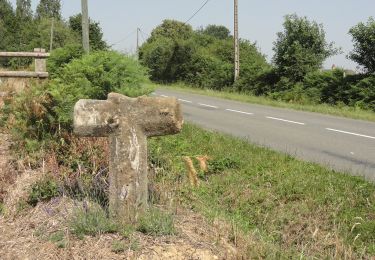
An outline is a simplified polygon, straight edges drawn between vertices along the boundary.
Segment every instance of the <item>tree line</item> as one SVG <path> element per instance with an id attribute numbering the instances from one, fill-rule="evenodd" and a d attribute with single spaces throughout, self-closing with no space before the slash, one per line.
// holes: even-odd
<path id="1" fill-rule="evenodd" d="M 31 0 L 17 0 L 15 9 L 8 0 L 0 0 L 0 51 L 31 51 L 35 48 L 39 48 L 50 49 L 51 29 L 53 26 L 53 37 L 52 41 L 54 49 L 63 47 L 69 45 L 77 45 L 81 43 L 81 13 L 70 17 L 67 21 L 63 19 L 61 13 L 61 0 L 40 0 L 34 13 L 31 6 Z M 109 48 L 103 38 L 103 34 L 99 24 L 94 21 L 90 21 L 90 42 L 92 50 L 101 50 Z M 17 67 L 30 65 L 31 60 L 19 59 L 0 59 L 0 65 Z"/>
<path id="2" fill-rule="evenodd" d="M 365 23 L 360 23 L 350 29 L 349 34 L 353 37 L 354 50 L 348 54 L 348 58 L 358 63 L 362 69 L 362 74 L 351 73 L 339 68 L 328 70 L 322 70 L 323 62 L 330 56 L 340 53 L 342 49 L 335 47 L 334 43 L 327 42 L 323 25 L 294 14 L 285 16 L 283 31 L 277 34 L 277 39 L 274 43 L 274 54 L 271 64 L 267 62 L 265 56 L 260 52 L 255 43 L 242 39 L 240 41 L 240 52 L 241 72 L 239 80 L 234 83 L 233 44 L 233 37 L 225 26 L 211 25 L 195 30 L 189 25 L 175 20 L 166 20 L 152 31 L 151 35 L 139 50 L 139 57 L 141 62 L 150 69 L 151 79 L 155 81 L 165 83 L 182 82 L 196 87 L 235 91 L 264 96 L 289 102 L 315 104 L 322 103 L 351 106 L 363 109 L 370 109 L 375 111 L 375 78 L 373 74 L 375 70 L 375 22 L 372 17 Z"/>
<path id="3" fill-rule="evenodd" d="M 209 25 L 195 30 L 188 24 L 172 20 L 166 20 L 154 29 L 148 39 L 140 48 L 138 53 L 140 62 L 149 69 L 150 76 L 153 81 L 165 83 L 181 82 L 195 87 L 234 91 L 290 102 L 305 104 L 327 104 L 375 110 L 375 20 L 371 18 L 350 28 L 349 33 L 353 37 L 354 49 L 346 56 L 360 65 L 362 69 L 361 74 L 353 74 L 340 68 L 329 70 L 322 70 L 323 62 L 329 57 L 342 51 L 333 44 L 327 41 L 323 26 L 314 21 L 293 14 L 285 17 L 283 31 L 279 32 L 273 48 L 274 54 L 271 62 L 267 62 L 266 58 L 259 50 L 256 44 L 245 39 L 240 39 L 240 53 L 241 71 L 239 80 L 234 83 L 234 59 L 233 37 L 228 28 L 220 25 Z M 60 58 L 67 61 L 81 55 L 81 13 L 64 20 L 61 15 L 61 0 L 40 0 L 35 12 L 31 9 L 31 0 L 17 0 L 15 8 L 6 0 L 0 0 L 0 51 L 29 51 L 39 47 L 49 49 L 52 23 L 54 28 L 53 47 Z M 110 49 L 105 41 L 99 23 L 90 20 L 90 47 L 93 51 Z M 0 59 L 0 66 L 20 67 L 29 65 L 32 60 L 22 59 Z"/>

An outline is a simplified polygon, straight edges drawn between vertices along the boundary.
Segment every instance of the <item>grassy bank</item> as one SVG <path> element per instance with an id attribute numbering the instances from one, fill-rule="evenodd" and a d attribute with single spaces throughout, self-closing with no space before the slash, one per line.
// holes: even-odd
<path id="1" fill-rule="evenodd" d="M 162 88 L 173 90 L 177 90 L 195 94 L 199 94 L 204 95 L 238 101 L 250 103 L 291 109 L 325 114 L 369 121 L 375 121 L 375 112 L 364 110 L 359 108 L 344 106 L 340 107 L 323 104 L 304 104 L 290 103 L 279 101 L 264 97 L 232 92 L 226 91 L 218 91 L 207 89 L 202 89 L 190 87 L 186 85 L 178 84 L 173 85 L 156 85 L 157 87 Z"/>
<path id="2" fill-rule="evenodd" d="M 242 140 L 216 133 L 206 131 L 192 125 L 185 125 L 182 133 L 174 136 L 155 138 L 150 141 L 150 158 L 157 169 L 155 177 L 156 189 L 162 194 L 173 194 L 183 204 L 203 214 L 214 222 L 218 219 L 224 219 L 226 223 L 231 223 L 233 242 L 246 257 L 250 258 L 316 258 L 320 259 L 333 258 L 357 258 L 375 256 L 375 186 L 365 180 L 329 170 L 315 164 L 300 161 L 286 155 L 252 145 Z M 200 186 L 193 189 L 188 183 L 183 156 L 207 155 L 211 157 L 207 173 L 199 172 Z"/>

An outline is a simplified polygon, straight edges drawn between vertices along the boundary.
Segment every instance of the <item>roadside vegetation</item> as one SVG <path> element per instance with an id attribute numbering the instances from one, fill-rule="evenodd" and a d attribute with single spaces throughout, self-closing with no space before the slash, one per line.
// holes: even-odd
<path id="1" fill-rule="evenodd" d="M 268 64 L 253 42 L 241 40 L 242 78 L 234 85 L 230 32 L 225 27 L 212 25 L 195 31 L 189 26 L 175 21 L 166 21 L 155 29 L 140 51 L 140 60 L 107 49 L 106 43 L 102 42 L 100 26 L 95 22 L 91 27 L 93 51 L 86 55 L 77 44 L 80 27 L 78 14 L 65 22 L 60 16 L 60 0 L 41 0 L 35 15 L 31 12 L 30 1 L 17 1 L 17 9 L 13 10 L 9 1 L 0 1 L 0 30 L 7 45 L 19 50 L 28 50 L 34 47 L 47 47 L 46 36 L 52 16 L 56 19 L 56 28 L 61 31 L 48 63 L 50 78 L 44 82 L 31 80 L 28 87 L 5 100 L 0 116 L 1 129 L 12 135 L 14 157 L 18 159 L 17 166 L 32 172 L 29 182 L 15 183 L 13 200 L 17 202 L 14 222 L 19 217 L 22 229 L 9 228 L 2 236 L 11 237 L 27 229 L 34 230 L 32 237 L 51 242 L 59 248 L 64 248 L 75 242 L 70 233 L 78 240 L 110 233 L 111 252 L 120 253 L 132 249 L 136 250 L 142 241 L 133 238 L 132 233 L 139 232 L 154 236 L 178 236 L 174 216 L 184 207 L 206 217 L 214 228 L 193 226 L 184 241 L 192 241 L 191 234 L 198 231 L 200 237 L 217 232 L 209 244 L 219 244 L 225 238 L 237 256 L 245 259 L 258 258 L 308 258 L 369 259 L 375 255 L 375 185 L 360 178 L 337 172 L 250 144 L 246 141 L 217 133 L 206 131 L 189 124 L 185 125 L 180 135 L 154 138 L 149 141 L 150 188 L 150 201 L 152 206 L 134 227 L 120 225 L 108 217 L 108 142 L 106 138 L 77 138 L 72 133 L 72 106 L 80 99 L 106 99 L 108 93 L 112 91 L 134 97 L 151 93 L 155 87 L 148 78 L 158 82 L 183 82 L 205 88 L 258 95 L 266 102 L 271 98 L 300 105 L 324 103 L 357 107 L 363 109 L 373 109 L 373 74 L 366 74 L 344 77 L 341 70 L 319 72 L 320 64 L 327 57 L 337 52 L 333 45 L 325 42 L 323 29 L 316 23 L 292 15 L 286 17 L 284 33 L 279 34 L 275 49 L 277 55 L 273 65 Z M 186 167 L 186 156 L 208 160 L 207 168 L 190 173 Z M 55 222 L 31 215 L 38 212 L 45 215 L 61 213 L 63 223 L 58 231 Z M 30 61 L 6 60 L 0 62 L 5 67 L 30 66 Z M 312 40 L 317 50 L 294 39 L 290 35 L 301 35 Z M 7 202 L 0 200 L 0 219 L 11 214 Z M 360 34 L 363 28 L 373 28 L 372 20 L 352 30 L 353 36 Z M 245 95 L 222 92 L 229 97 L 253 98 Z M 285 57 L 291 57 L 307 66 L 288 62 Z M 87 253 L 97 254 L 101 251 L 89 248 Z M 191 222 L 205 222 L 195 215 Z M 370 65 L 363 64 L 369 73 L 373 72 Z M 71 248 L 79 248 L 86 245 L 80 242 Z M 188 167 L 198 168 L 198 161 Z M 222 235 L 219 229 L 225 229 L 226 235 Z M 22 219 L 24 212 L 31 214 Z M 358 49 L 363 48 L 358 39 Z M 194 245 L 191 250 L 196 251 L 198 246 Z M 27 240 L 23 236 L 21 246 Z M 28 34 L 38 32 L 44 35 Z"/>
<path id="2" fill-rule="evenodd" d="M 52 23 L 54 28 L 53 49 L 64 47 L 68 45 L 76 45 L 81 43 L 82 30 L 81 32 L 81 14 L 74 15 L 65 20 L 61 15 L 61 4 L 60 0 L 40 0 L 38 4 L 35 12 L 33 12 L 30 0 L 16 0 L 15 9 L 8 0 L 0 0 L 0 33 L 1 37 L 0 46 L 0 50 L 5 51 L 33 51 L 34 48 L 43 48 L 46 50 L 50 50 L 50 34 Z M 108 50 L 108 45 L 103 39 L 103 35 L 100 24 L 90 19 L 89 29 L 91 50 Z M 13 69 L 27 67 L 32 64 L 33 59 L 0 58 L 0 67 L 12 67 Z"/>
<path id="3" fill-rule="evenodd" d="M 192 125 L 187 124 L 180 135 L 152 139 L 150 143 L 150 161 L 158 169 L 155 177 L 156 187 L 162 194 L 173 192 L 174 196 L 183 205 L 202 213 L 213 222 L 223 218 L 231 226 L 233 243 L 238 247 L 245 259 L 256 258 L 274 259 L 279 258 L 355 259 L 368 258 L 375 255 L 375 186 L 359 177 L 354 177 L 325 168 L 316 164 L 300 161 L 290 156 L 252 145 L 243 140 L 213 132 L 206 131 Z M 188 184 L 187 171 L 184 165 L 183 156 L 203 156 L 209 156 L 207 172 L 198 172 L 200 186 L 192 187 Z"/>
<path id="4" fill-rule="evenodd" d="M 319 113 L 348 118 L 371 121 L 375 121 L 375 113 L 370 110 L 365 110 L 358 107 L 347 106 L 343 104 L 339 105 L 317 104 L 303 104 L 283 101 L 270 98 L 266 96 L 256 96 L 251 93 L 237 92 L 230 89 L 216 90 L 205 88 L 197 88 L 181 83 L 168 84 L 170 85 L 160 84 L 155 84 L 154 87 L 159 89 L 176 90 L 184 92 L 221 98 L 254 104 L 264 105 L 297 110 Z"/>
<path id="5" fill-rule="evenodd" d="M 151 35 L 141 48 L 139 54 L 140 62 L 150 69 L 151 79 L 160 84 L 173 84 L 179 82 L 192 88 L 225 91 L 246 95 L 262 97 L 261 99 L 247 98 L 256 101 L 262 99 L 262 103 L 277 104 L 288 103 L 290 108 L 299 108 L 306 107 L 306 110 L 315 111 L 313 107 L 322 104 L 318 111 L 362 119 L 373 118 L 375 110 L 375 79 L 373 62 L 371 57 L 375 57 L 374 45 L 375 21 L 371 18 L 365 23 L 360 23 L 348 30 L 353 39 L 354 50 L 347 56 L 359 64 L 361 73 L 334 67 L 329 70 L 322 70 L 323 62 L 329 57 L 342 52 L 332 43 L 327 42 L 323 25 L 304 17 L 293 14 L 285 16 L 283 31 L 279 32 L 274 43 L 272 62 L 268 63 L 256 44 L 244 39 L 240 41 L 241 65 L 240 78 L 234 83 L 233 47 L 232 47 L 233 37 L 225 26 L 211 25 L 194 31 L 191 26 L 178 21 L 166 20 L 152 31 Z M 342 108 L 343 112 L 338 111 Z"/>

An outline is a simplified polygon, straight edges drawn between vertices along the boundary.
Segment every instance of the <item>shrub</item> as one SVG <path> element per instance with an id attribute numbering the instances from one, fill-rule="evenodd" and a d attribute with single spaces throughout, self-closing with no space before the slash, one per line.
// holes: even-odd
<path id="1" fill-rule="evenodd" d="M 56 182 L 52 180 L 46 178 L 34 184 L 28 198 L 27 203 L 32 206 L 36 206 L 38 202 L 51 200 L 50 199 L 58 196 L 59 194 L 58 186 Z"/>
<path id="2" fill-rule="evenodd" d="M 143 45 L 139 53 L 140 59 L 143 65 L 147 66 L 149 68 L 152 80 L 159 81 L 167 81 L 171 80 L 170 78 L 170 74 L 169 70 L 171 69 L 170 62 L 174 53 L 175 44 L 172 40 L 167 38 L 162 37 L 155 40 L 148 44 Z"/>
<path id="3" fill-rule="evenodd" d="M 118 231 L 119 227 L 115 222 L 108 217 L 106 212 L 102 208 L 98 206 L 88 206 L 85 201 L 82 208 L 78 208 L 74 213 L 70 222 L 70 228 L 71 232 L 77 236 L 77 237 L 82 238 L 86 235 L 94 236 L 99 234 L 110 233 L 114 233 Z"/>
<path id="4" fill-rule="evenodd" d="M 232 83 L 233 79 L 232 65 L 228 63 L 224 62 L 217 58 L 209 54 L 201 53 L 195 54 L 191 63 L 186 67 L 188 67 L 185 79 L 186 83 L 192 84 L 198 87 L 216 89 L 220 90 L 226 86 L 228 86 Z"/>
<path id="5" fill-rule="evenodd" d="M 50 66 L 63 66 L 52 80 L 44 84 L 34 84 L 28 89 L 18 95 L 10 106 L 7 106 L 7 114 L 13 114 L 15 120 L 13 129 L 23 138 L 42 140 L 47 136 L 51 136 L 55 135 L 57 131 L 71 130 L 72 126 L 73 105 L 81 98 L 93 99 L 106 99 L 109 92 L 116 92 L 133 97 L 150 93 L 153 89 L 148 85 L 147 70 L 143 67 L 135 60 L 115 52 L 99 52 L 86 55 L 79 59 L 73 59 L 70 63 L 63 65 L 63 63 L 80 54 L 72 51 L 75 47 L 67 48 L 58 51 Z"/>
<path id="6" fill-rule="evenodd" d="M 306 76 L 304 80 L 304 85 L 305 89 L 311 90 L 315 90 L 320 93 L 319 102 L 331 104 L 335 105 L 337 101 L 343 101 L 345 104 L 347 100 L 346 91 L 349 87 L 346 83 L 344 79 L 344 71 L 339 69 L 327 71 L 322 72 L 318 71 L 311 73 Z"/>
<path id="7" fill-rule="evenodd" d="M 10 104 L 8 104 L 5 110 L 3 110 L 5 118 L 8 119 L 7 125 L 12 130 L 15 137 L 25 143 L 25 148 L 27 143 L 31 144 L 31 150 L 26 150 L 29 152 L 35 152 L 33 143 L 39 144 L 40 141 L 48 139 L 54 132 L 58 126 L 57 116 L 53 109 L 57 105 L 54 99 L 48 91 L 48 84 L 38 84 L 35 82 L 31 84 L 30 88 L 26 88 L 23 92 L 17 95 Z M 36 147 L 39 148 L 38 144 Z"/>
<path id="8" fill-rule="evenodd" d="M 375 112 L 375 75 L 371 75 L 361 80 L 353 86 L 349 92 L 350 94 L 350 103 L 351 105 L 359 107 L 363 109 L 370 109 Z"/>
<path id="9" fill-rule="evenodd" d="M 64 66 L 69 63 L 74 59 L 79 58 L 81 58 L 83 54 L 83 50 L 81 46 L 82 45 L 74 44 L 69 44 L 71 45 L 67 45 L 64 47 L 53 50 L 50 56 L 47 61 L 47 69 L 49 73 L 52 78 L 56 77 L 58 73 L 63 67 Z"/>
<path id="10" fill-rule="evenodd" d="M 102 51 L 83 56 L 81 59 L 77 59 L 66 65 L 56 79 L 52 80 L 49 86 L 49 91 L 58 105 L 53 108 L 56 114 L 59 122 L 64 129 L 71 129 L 74 104 L 80 99 L 106 99 L 108 92 L 115 92 L 133 97 L 150 93 L 152 89 L 148 88 L 144 85 L 147 81 L 147 70 L 143 67 L 135 60 L 115 52 Z"/>

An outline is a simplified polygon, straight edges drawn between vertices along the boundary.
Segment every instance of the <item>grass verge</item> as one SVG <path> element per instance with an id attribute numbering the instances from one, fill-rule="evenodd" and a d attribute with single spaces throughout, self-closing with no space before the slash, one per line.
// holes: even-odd
<path id="1" fill-rule="evenodd" d="M 155 179 L 159 190 L 164 192 L 173 191 L 181 202 L 201 213 L 212 220 L 219 218 L 233 224 L 233 241 L 237 241 L 238 233 L 243 234 L 244 245 L 242 249 L 247 258 L 316 258 L 321 259 L 340 258 L 363 258 L 375 256 L 375 185 L 360 178 L 329 170 L 316 164 L 300 161 L 290 156 L 252 145 L 243 140 L 220 134 L 203 130 L 192 125 L 186 124 L 181 134 L 173 136 L 153 138 L 150 143 L 150 159 L 157 169 Z M 200 186 L 195 189 L 188 185 L 183 156 L 208 155 L 211 159 L 208 166 L 216 169 L 203 174 L 199 172 Z"/>
<path id="2" fill-rule="evenodd" d="M 369 111 L 354 107 L 344 106 L 341 107 L 324 104 L 303 104 L 291 103 L 275 100 L 268 98 L 259 96 L 249 95 L 242 93 L 238 93 L 227 91 L 219 91 L 208 89 L 202 89 L 196 88 L 181 84 L 176 84 L 172 85 L 156 85 L 156 87 L 161 88 L 173 90 L 177 90 L 195 94 L 205 95 L 215 97 L 227 99 L 237 101 L 255 104 L 291 109 L 303 111 L 313 112 L 337 116 L 349 118 L 356 119 L 371 121 L 375 122 L 375 112 Z"/>

